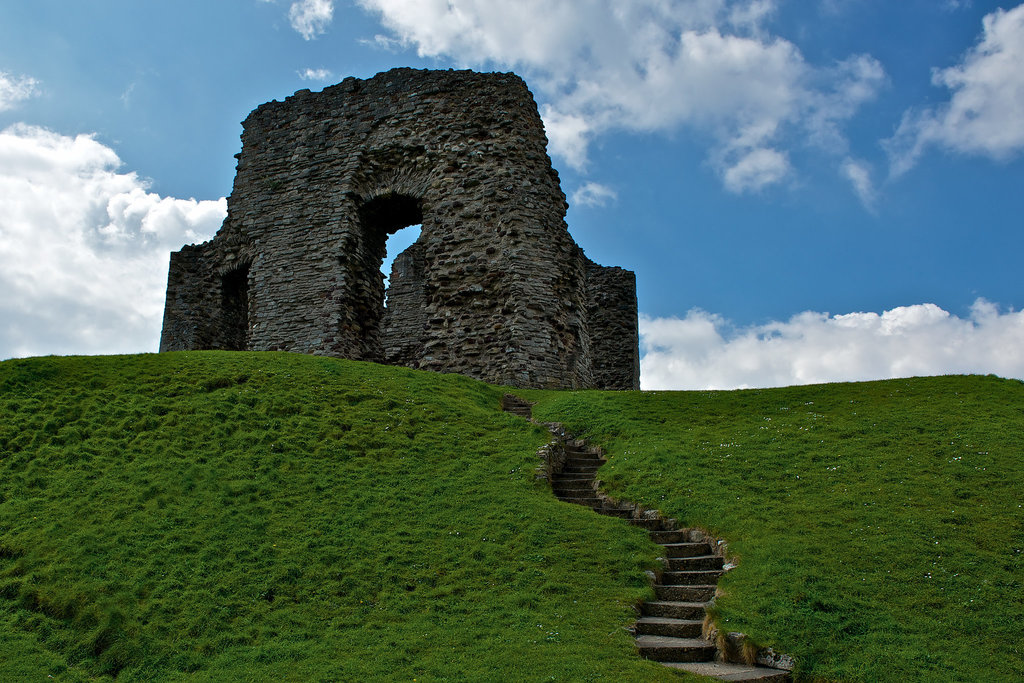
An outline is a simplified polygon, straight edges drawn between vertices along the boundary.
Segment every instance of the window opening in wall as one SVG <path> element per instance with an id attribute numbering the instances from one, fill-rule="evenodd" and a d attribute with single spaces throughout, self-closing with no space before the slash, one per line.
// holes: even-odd
<path id="1" fill-rule="evenodd" d="M 224 327 L 224 348 L 228 350 L 246 350 L 248 338 L 248 283 L 249 267 L 246 265 L 230 271 L 222 276 L 221 288 L 222 298 L 222 312 Z"/>
<path id="2" fill-rule="evenodd" d="M 421 230 L 421 224 L 415 224 L 399 230 L 388 236 L 386 243 L 386 253 L 381 266 L 381 271 L 384 277 L 384 307 L 388 306 L 388 295 L 390 287 L 390 279 L 392 267 L 395 257 L 409 247 L 419 238 Z"/>

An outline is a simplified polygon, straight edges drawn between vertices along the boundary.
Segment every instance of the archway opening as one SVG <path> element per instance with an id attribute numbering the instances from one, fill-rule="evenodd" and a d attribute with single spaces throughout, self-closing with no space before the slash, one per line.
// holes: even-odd
<path id="1" fill-rule="evenodd" d="M 385 255 L 380 269 L 383 277 L 384 289 L 383 307 L 387 308 L 391 283 L 391 277 L 396 257 L 414 244 L 421 234 L 422 224 L 415 224 L 398 230 L 387 237 L 385 247 Z M 400 262 L 399 267 L 401 272 L 402 265 Z"/>
<path id="2" fill-rule="evenodd" d="M 367 248 L 362 265 L 366 295 L 362 315 L 367 357 L 394 364 L 405 364 L 412 353 L 407 342 L 411 335 L 418 341 L 422 331 L 422 323 L 417 317 L 423 307 L 422 286 L 423 269 L 422 246 L 419 242 L 419 231 L 423 221 L 422 200 L 409 195 L 387 194 L 373 199 L 360 206 L 360 216 Z"/>
<path id="3" fill-rule="evenodd" d="M 248 342 L 249 333 L 249 287 L 248 283 L 249 265 L 243 265 L 224 274 L 221 279 L 221 308 L 223 326 L 224 344 L 222 348 L 229 350 L 246 350 Z"/>

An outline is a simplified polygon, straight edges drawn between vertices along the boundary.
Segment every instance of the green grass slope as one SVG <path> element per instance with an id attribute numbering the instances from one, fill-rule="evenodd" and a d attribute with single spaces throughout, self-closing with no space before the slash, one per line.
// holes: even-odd
<path id="1" fill-rule="evenodd" d="M 725 539 L 740 564 L 719 583 L 726 593 L 717 604 L 718 623 L 797 657 L 801 677 L 849 681 L 1018 681 L 1024 676 L 1024 383 L 990 377 L 941 377 L 730 392 L 521 392 L 538 401 L 534 417 L 560 422 L 606 448 L 609 460 L 598 474 L 611 494 L 658 508 L 688 525 L 705 527 Z"/>
<path id="2" fill-rule="evenodd" d="M 653 681 L 674 679 L 669 670 L 637 659 L 627 631 L 634 603 L 649 594 L 643 570 L 654 565 L 655 550 L 641 530 L 557 501 L 533 476 L 536 448 L 548 438 L 544 431 L 499 411 L 501 390 L 463 378 L 309 356 L 210 352 L 136 356 L 13 360 L 0 363 L 0 680 L 177 680 L 565 680 Z"/>

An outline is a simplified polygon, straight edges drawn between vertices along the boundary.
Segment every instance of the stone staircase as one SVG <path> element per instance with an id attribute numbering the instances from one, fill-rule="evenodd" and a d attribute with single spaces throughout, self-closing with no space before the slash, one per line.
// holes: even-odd
<path id="1" fill-rule="evenodd" d="M 645 511 L 635 504 L 613 501 L 599 492 L 596 474 L 604 461 L 598 450 L 564 436 L 557 425 L 550 425 L 557 439 L 558 457 L 548 457 L 548 477 L 554 494 L 562 501 L 589 507 L 597 513 L 621 518 L 629 523 L 647 529 L 654 543 L 662 546 L 665 569 L 654 577 L 655 600 L 644 603 L 634 629 L 637 647 L 640 655 L 669 667 L 725 681 L 791 681 L 789 670 L 726 661 L 715 641 L 703 638 L 706 609 L 714 598 L 718 579 L 724 573 L 724 558 L 716 553 L 701 532 L 676 528 L 675 520 L 667 519 L 652 511 Z M 506 395 L 501 404 L 504 410 L 527 419 L 531 419 L 530 404 L 517 397 Z"/>

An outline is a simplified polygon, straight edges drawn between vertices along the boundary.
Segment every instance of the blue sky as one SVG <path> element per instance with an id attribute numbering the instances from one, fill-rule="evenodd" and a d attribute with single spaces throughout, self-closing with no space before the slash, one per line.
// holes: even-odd
<path id="1" fill-rule="evenodd" d="M 1019 263 L 1024 244 L 1024 5 L 1014 2 L 838 0 L 520 0 L 262 0 L 74 3 L 35 0 L 0 5 L 0 356 L 153 351 L 157 347 L 168 251 L 210 237 L 219 225 L 233 178 L 242 119 L 262 102 L 399 66 L 516 71 L 530 84 L 545 120 L 552 158 L 570 202 L 569 230 L 593 260 L 637 271 L 645 388 L 724 388 L 961 372 L 1024 376 L 1024 291 Z"/>

